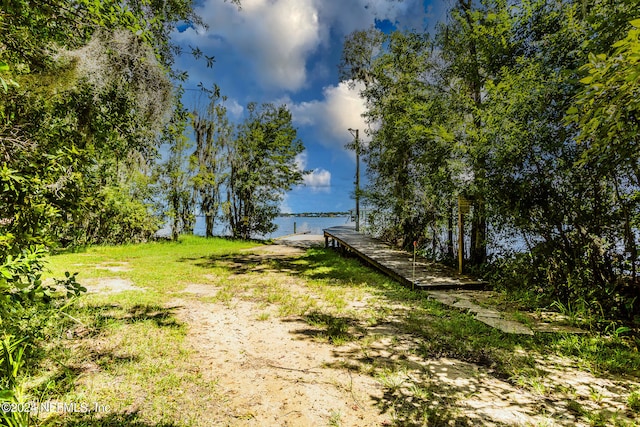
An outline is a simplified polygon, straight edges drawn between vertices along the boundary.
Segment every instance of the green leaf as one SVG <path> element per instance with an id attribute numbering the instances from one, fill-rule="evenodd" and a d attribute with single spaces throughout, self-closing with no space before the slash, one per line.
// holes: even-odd
<path id="1" fill-rule="evenodd" d="M 635 19 L 630 22 L 630 24 L 636 28 L 640 28 L 640 19 Z"/>
<path id="2" fill-rule="evenodd" d="M 593 76 L 588 76 L 581 79 L 580 80 L 581 83 L 586 84 L 591 84 L 591 83 L 593 80 Z"/>
<path id="3" fill-rule="evenodd" d="M 8 64 L 4 62 L 0 61 L 0 72 L 4 72 L 9 71 L 10 68 Z"/>
<path id="4" fill-rule="evenodd" d="M 640 71 L 636 71 L 631 73 L 624 79 L 628 82 L 632 82 L 639 78 L 640 76 Z"/>
<path id="5" fill-rule="evenodd" d="M 14 395 L 13 391 L 11 390 L 0 390 L 0 401 L 9 401 L 13 399 Z"/>

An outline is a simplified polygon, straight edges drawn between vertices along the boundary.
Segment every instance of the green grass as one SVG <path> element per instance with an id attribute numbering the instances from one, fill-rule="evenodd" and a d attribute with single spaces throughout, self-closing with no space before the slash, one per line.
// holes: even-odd
<path id="1" fill-rule="evenodd" d="M 79 271 L 78 280 L 109 277 L 118 277 L 130 279 L 135 285 L 143 287 L 154 294 L 153 298 L 163 296 L 166 292 L 179 291 L 188 283 L 195 283 L 208 277 L 224 275 L 227 270 L 223 268 L 203 268 L 212 256 L 237 254 L 243 249 L 255 247 L 257 243 L 219 239 L 206 239 L 193 236 L 182 236 L 178 242 L 156 242 L 133 245 L 91 247 L 80 253 L 59 254 L 49 258 L 49 276 L 60 277 L 67 271 Z M 122 266 L 129 271 L 110 271 L 100 267 Z"/>
<path id="2" fill-rule="evenodd" d="M 220 285 L 230 274 L 230 269 L 208 265 L 212 256 L 240 254 L 243 249 L 255 247 L 258 243 L 216 239 L 207 239 L 186 236 L 175 242 L 160 242 L 114 247 L 91 247 L 81 252 L 57 254 L 48 258 L 48 277 L 61 277 L 65 271 L 78 271 L 77 282 L 93 283 L 97 281 L 116 278 L 126 280 L 142 290 L 105 294 L 89 294 L 82 296 L 76 305 L 66 311 L 65 322 L 52 329 L 47 351 L 48 358 L 41 361 L 37 375 L 32 374 L 31 395 L 46 400 L 97 402 L 110 408 L 109 414 L 80 414 L 54 415 L 41 422 L 53 426 L 115 425 L 156 426 L 190 425 L 199 418 L 206 418 L 208 409 L 199 403 L 201 396 L 219 396 L 219 391 L 214 384 L 200 376 L 200 367 L 185 344 L 186 328 L 175 318 L 175 308 L 169 304 L 188 284 Z M 88 373 L 91 383 L 83 383 Z M 140 396 L 150 397 L 141 402 Z M 119 267 L 112 271 L 106 267 Z M 125 411 L 127 407 L 137 409 Z"/>
<path id="3" fill-rule="evenodd" d="M 328 421 L 328 425 L 332 427 L 339 427 L 342 425 L 341 420 L 342 416 L 340 412 L 341 411 L 332 410 Z"/>
<path id="4" fill-rule="evenodd" d="M 456 410 L 456 393 L 441 389 L 426 372 L 415 372 L 415 360 L 457 359 L 484 368 L 488 374 L 547 398 L 555 393 L 568 394 L 549 381 L 537 361 L 549 356 L 567 356 L 583 369 L 598 374 L 639 376 L 640 360 L 636 346 L 629 336 L 604 337 L 598 335 L 540 334 L 531 337 L 505 334 L 481 323 L 464 313 L 447 307 L 401 285 L 356 261 L 322 249 L 310 249 L 303 255 L 291 257 L 259 257 L 244 251 L 258 243 L 185 237 L 178 242 L 162 242 L 116 247 L 93 247 L 77 253 L 58 254 L 49 258 L 50 277 L 61 277 L 65 271 L 78 272 L 79 283 L 118 278 L 145 290 L 106 294 L 87 294 L 70 310 L 64 323 L 53 328 L 47 351 L 50 357 L 41 364 L 39 374 L 31 379 L 33 392 L 50 398 L 99 402 L 116 409 L 100 420 L 78 415 L 49 421 L 50 426 L 121 425 L 153 426 L 204 425 L 198 417 L 207 417 L 211 408 L 197 406 L 203 395 L 224 406 L 225 398 L 215 383 L 205 380 L 185 340 L 187 328 L 176 319 L 173 301 L 234 305 L 240 300 L 256 304 L 255 322 L 293 317 L 305 321 L 310 329 L 306 333 L 310 339 L 349 349 L 339 368 L 373 375 L 386 392 L 379 408 L 392 414 L 396 425 L 438 425 L 454 419 L 457 425 L 466 425 Z M 374 329 L 392 325 L 394 332 L 382 358 L 379 343 L 386 338 Z M 586 422 L 598 426 L 603 413 L 581 411 L 578 415 Z M 640 405 L 637 391 L 627 393 L 627 407 L 636 414 Z M 196 284 L 212 291 L 206 295 L 188 294 L 184 288 Z M 574 392 L 570 396 L 574 410 L 583 407 Z M 341 416 L 335 411 L 328 421 L 338 426 Z M 524 320 L 528 317 L 517 311 L 514 317 Z M 597 396 L 585 397 L 598 405 Z M 133 414 L 123 408 L 138 408 Z M 149 398 L 139 402 L 141 393 Z"/>
<path id="5" fill-rule="evenodd" d="M 629 395 L 627 398 L 627 405 L 630 410 L 637 414 L 640 414 L 640 390 L 633 390 Z"/>
<path id="6" fill-rule="evenodd" d="M 311 312 L 304 317 L 304 320 L 310 325 L 319 329 L 319 333 L 315 336 L 320 339 L 325 340 L 335 345 L 339 346 L 357 339 L 358 334 L 356 325 L 356 320 L 343 317 L 337 317 L 321 312 Z"/>

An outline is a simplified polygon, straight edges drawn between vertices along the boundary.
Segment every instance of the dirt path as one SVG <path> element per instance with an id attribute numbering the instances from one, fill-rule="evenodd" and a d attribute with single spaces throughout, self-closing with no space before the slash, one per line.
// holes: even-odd
<path id="1" fill-rule="evenodd" d="M 536 363 L 540 372 L 539 385 L 522 387 L 493 376 L 489 368 L 447 358 L 427 360 L 416 355 L 416 348 L 421 344 L 416 338 L 394 326 L 394 315 L 374 325 L 359 325 L 360 339 L 337 345 L 315 339 L 321 332 L 299 316 L 266 317 L 264 304 L 239 295 L 224 302 L 207 302 L 221 290 L 213 286 L 193 284 L 186 289 L 185 297 L 171 303 L 183 307 L 177 313 L 178 319 L 189 325 L 188 344 L 198 359 L 204 376 L 217 385 L 222 406 L 207 422 L 211 425 L 256 426 L 320 426 L 331 425 L 354 426 L 395 425 L 514 425 L 576 426 L 585 425 L 576 410 L 625 413 L 624 397 L 629 385 L 595 376 L 580 370 L 569 360 L 540 358 Z M 285 246 L 270 246 L 252 254 L 253 260 L 300 256 L 301 250 Z M 270 279 L 282 281 L 296 295 L 314 294 L 297 279 L 276 271 Z M 372 308 L 366 303 L 371 295 L 360 295 L 349 307 L 354 318 Z M 255 292 L 260 283 L 253 283 L 251 274 L 234 278 L 243 282 L 245 296 Z"/>
<path id="2" fill-rule="evenodd" d="M 388 415 L 382 414 L 375 406 L 375 399 L 381 400 L 383 391 L 379 383 L 369 375 L 355 373 L 345 368 L 337 368 L 344 360 L 336 356 L 335 347 L 327 343 L 319 343 L 309 339 L 313 332 L 307 323 L 296 317 L 259 319 L 265 312 L 263 305 L 252 301 L 234 300 L 227 303 L 203 303 L 190 298 L 188 302 L 177 298 L 173 303 L 184 308 L 176 313 L 179 319 L 189 325 L 188 340 L 203 369 L 203 374 L 218 385 L 225 406 L 212 422 L 216 425 L 259 426 L 322 426 L 326 425 L 369 426 L 390 424 Z M 253 259 L 263 260 L 276 258 L 296 258 L 305 253 L 301 248 L 283 245 L 273 245 L 250 251 Z M 188 286 L 185 292 L 206 298 L 215 296 L 220 289 L 205 285 Z"/>
<path id="3" fill-rule="evenodd" d="M 588 425 L 578 421 L 568 406 L 570 401 L 579 400 L 592 409 L 604 406 L 612 411 L 625 411 L 621 398 L 621 384 L 599 378 L 563 364 L 562 359 L 546 365 L 550 383 L 557 382 L 574 391 L 573 398 L 532 393 L 491 376 L 487 369 L 458 360 L 446 358 L 426 360 L 411 356 L 412 337 L 402 335 L 391 327 L 379 327 L 369 331 L 379 338 L 367 348 L 368 357 L 392 365 L 400 362 L 407 367 L 398 371 L 389 369 L 388 376 L 373 376 L 353 369 L 362 349 L 354 344 L 338 346 L 310 341 L 307 336 L 314 334 L 306 323 L 293 319 L 256 320 L 259 311 L 255 304 L 240 301 L 230 307 L 226 305 L 175 301 L 186 307 L 178 313 L 179 318 L 190 325 L 189 340 L 205 376 L 218 385 L 224 408 L 207 421 L 216 425 L 251 426 L 357 426 L 422 425 L 409 423 L 419 412 L 433 410 L 434 425 L 450 425 L 523 426 L 527 425 L 566 426 Z M 456 396 L 458 400 L 452 408 L 434 408 L 425 405 L 441 402 L 437 395 L 440 389 L 443 395 Z M 597 393 L 600 397 L 597 405 L 588 397 Z"/>
<path id="4" fill-rule="evenodd" d="M 189 303 L 187 308 L 177 314 L 190 325 L 190 341 L 203 369 L 203 373 L 216 382 L 227 404 L 224 413 L 216 422 L 226 425 L 279 426 L 311 426 L 332 425 L 361 426 L 383 425 L 389 421 L 375 406 L 373 397 L 382 398 L 382 386 L 369 376 L 353 373 L 349 370 L 327 367 L 341 364 L 331 346 L 310 342 L 302 337 L 309 325 L 300 321 L 279 319 L 256 321 L 258 311 L 254 303 L 237 302 L 231 308 L 221 304 Z"/>
<path id="5" fill-rule="evenodd" d="M 328 263 L 324 253 L 286 245 L 256 247 L 238 254 L 227 254 L 194 260 L 207 271 L 199 280 L 168 294 L 161 307 L 144 304 L 99 306 L 102 318 L 121 326 L 101 335 L 82 334 L 80 378 L 77 391 L 113 405 L 114 413 L 100 425 L 125 425 L 132 420 L 145 420 L 146 424 L 134 425 L 249 426 L 571 426 L 640 425 L 639 413 L 627 404 L 631 391 L 640 390 L 638 379 L 595 376 L 579 359 L 537 353 L 524 336 L 499 347 L 495 341 L 481 341 L 478 334 L 488 334 L 486 327 L 452 315 L 456 308 L 424 304 L 381 284 L 371 286 L 378 279 L 351 277 L 349 262 L 340 267 L 335 259 Z M 146 296 L 154 290 L 140 287 L 127 277 L 102 277 L 87 281 L 89 291 L 110 296 L 125 291 Z M 162 319 L 177 328 L 180 345 L 170 348 L 171 328 L 165 328 Z M 138 340 L 151 340 L 158 335 L 162 348 L 141 349 Z M 96 267 L 118 273 L 133 268 L 126 263 Z M 487 343 L 485 347 L 464 349 L 472 343 Z M 506 339 L 511 336 L 491 335 L 492 340 Z M 496 363 L 508 364 L 508 369 L 496 368 Z M 450 327 L 451 338 L 442 338 Z M 368 273 L 358 267 L 356 275 Z M 69 423 L 64 426 L 90 425 Z"/>

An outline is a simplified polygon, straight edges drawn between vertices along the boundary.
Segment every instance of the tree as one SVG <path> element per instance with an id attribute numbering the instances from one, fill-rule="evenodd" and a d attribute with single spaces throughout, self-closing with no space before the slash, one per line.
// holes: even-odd
<path id="1" fill-rule="evenodd" d="M 128 209 L 147 202 L 133 199 L 143 193 L 135 188 L 139 171 L 148 170 L 155 157 L 158 137 L 171 112 L 172 85 L 168 77 L 168 66 L 172 61 L 168 40 L 169 32 L 176 20 L 192 16 L 190 1 L 179 0 L 153 4 L 87 1 L 32 3 L 19 0 L 7 3 L 0 17 L 0 23 L 6 30 L 0 43 L 0 58 L 5 72 L 11 67 L 6 78 L 16 82 L 19 86 L 9 86 L 0 96 L 0 116 L 4 118 L 0 131 L 0 139 L 7 152 L 3 163 L 11 173 L 14 190 L 0 194 L 2 200 L 23 200 L 2 214 L 13 219 L 5 232 L 11 233 L 17 251 L 34 243 L 38 236 L 57 234 L 64 243 L 89 243 L 103 238 L 93 232 L 106 229 L 113 231 L 119 227 L 93 227 L 97 222 L 122 220 L 122 216 L 102 215 L 102 209 L 116 193 L 119 201 L 111 207 L 125 206 L 131 220 L 148 223 L 149 217 L 141 218 L 139 209 Z M 31 203 L 32 197 L 16 199 L 16 192 L 38 195 L 36 205 Z M 28 151 L 9 149 L 15 147 L 28 147 Z M 40 241 L 49 245 L 56 242 L 48 239 Z M 108 191 L 122 185 L 123 191 Z M 120 237 L 133 236 L 123 230 Z"/>
<path id="2" fill-rule="evenodd" d="M 296 166 L 295 158 L 304 148 L 292 123 L 291 113 L 284 105 L 276 107 L 272 104 L 264 104 L 259 107 L 252 103 L 248 107 L 249 115 L 243 124 L 239 125 L 237 137 L 229 147 L 230 176 L 227 185 L 227 199 L 225 205 L 225 211 L 233 236 L 239 238 L 248 239 L 257 234 L 267 234 L 275 230 L 273 219 L 277 216 L 283 193 L 302 181 L 302 174 Z"/>
<path id="3" fill-rule="evenodd" d="M 628 32 L 626 37 L 613 44 L 614 51 L 609 55 L 602 53 L 589 55 L 589 61 L 581 68 L 587 75 L 580 80 L 583 86 L 576 99 L 576 105 L 569 112 L 573 121 L 579 123 L 581 130 L 580 141 L 589 145 L 589 149 L 584 155 L 584 161 L 588 162 L 595 157 L 606 167 L 617 164 L 630 172 L 635 186 L 640 186 L 640 173 L 638 139 L 640 132 L 640 101 L 637 95 L 640 89 L 640 18 L 630 22 L 632 27 Z"/>
<path id="4" fill-rule="evenodd" d="M 580 88 L 578 77 L 590 49 L 602 45 L 597 39 L 611 37 L 592 26 L 592 16 L 602 15 L 600 8 L 610 7 L 602 2 L 587 15 L 583 15 L 581 2 L 556 4 L 542 1 L 522 2 L 511 14 L 513 44 L 517 47 L 515 61 L 501 68 L 485 84 L 480 133 L 486 151 L 486 198 L 494 229 L 511 230 L 526 243 L 527 253 L 499 261 L 506 267 L 500 271 L 504 283 L 518 281 L 525 287 L 542 289 L 539 297 L 583 307 L 594 312 L 604 309 L 619 316 L 629 316 L 634 310 L 631 294 L 622 283 L 621 272 L 633 270 L 633 263 L 621 264 L 616 242 L 629 242 L 627 220 L 635 208 L 629 196 L 637 188 L 628 178 L 621 163 L 591 151 L 592 143 L 576 143 L 584 138 L 583 130 L 575 122 L 564 120 L 565 111 L 577 112 L 579 108 L 571 107 Z M 628 246 L 628 259 L 634 259 L 633 248 Z"/>
<path id="5" fill-rule="evenodd" d="M 502 0 L 459 0 L 451 11 L 449 21 L 439 27 L 434 44 L 417 42 L 425 35 L 393 32 L 378 48 L 370 49 L 366 37 L 349 39 L 364 44 L 359 48 L 350 45 L 344 52 L 377 52 L 370 62 L 354 59 L 353 64 L 366 64 L 368 118 L 373 125 L 372 139 L 365 152 L 370 178 L 369 197 L 383 220 L 380 230 L 393 239 L 401 238 L 404 244 L 440 234 L 451 207 L 442 202 L 463 195 L 474 198 L 471 238 L 471 260 L 478 266 L 491 269 L 485 246 L 492 242 L 498 284 L 528 291 L 537 288 L 536 298 L 582 307 L 586 311 L 603 311 L 630 318 L 637 312 L 638 226 L 640 222 L 640 153 L 638 149 L 640 70 L 637 2 L 626 0 L 598 0 L 586 7 L 583 1 L 550 2 L 545 0 L 522 1 L 516 6 Z M 513 237 L 523 244 L 522 253 L 499 253 L 497 239 Z"/>
<path id="6" fill-rule="evenodd" d="M 226 97 L 220 95 L 220 90 L 216 85 L 212 91 L 207 91 L 209 98 L 209 105 L 204 113 L 192 112 L 192 126 L 194 130 L 196 143 L 196 149 L 191 158 L 192 168 L 196 171 L 193 178 L 194 190 L 200 202 L 200 212 L 205 215 L 206 237 L 212 237 L 215 221 L 219 214 L 222 201 L 222 186 L 226 182 L 228 173 L 227 148 L 231 142 L 233 128 L 227 117 L 227 108 L 219 101 L 226 102 Z"/>
<path id="7" fill-rule="evenodd" d="M 169 35 L 177 20 L 198 20 L 193 14 L 191 0 L 131 1 L 54 0 L 43 2 L 12 0 L 4 3 L 0 12 L 0 26 L 3 30 L 0 42 L 0 256 L 0 315 L 5 332 L 23 334 L 19 326 L 52 297 L 40 279 L 46 249 L 58 245 L 127 241 L 148 237 L 158 227 L 152 215 L 148 178 L 150 167 L 155 158 L 160 132 L 172 114 L 173 86 L 170 80 L 173 50 L 169 42 Z"/>
<path id="8" fill-rule="evenodd" d="M 482 138 L 483 92 L 486 82 L 512 61 L 515 49 L 512 44 L 506 2 L 485 2 L 475 7 L 471 1 L 460 0 L 451 12 L 451 22 L 440 27 L 434 42 L 425 34 L 394 32 L 384 43 L 368 33 L 356 34 L 349 38 L 343 53 L 343 66 L 348 72 L 342 74 L 365 76 L 368 86 L 364 93 L 368 101 L 368 117 L 374 128 L 372 142 L 367 152 L 367 161 L 372 177 L 370 190 L 394 188 L 393 197 L 378 197 L 382 210 L 393 212 L 390 224 L 397 224 L 397 231 L 405 246 L 430 234 L 433 250 L 437 245 L 440 223 L 445 222 L 448 229 L 446 253 L 452 256 L 452 219 L 454 201 L 459 194 L 475 200 L 471 236 L 471 259 L 478 266 L 486 259 L 486 161 L 485 142 Z M 369 57 L 377 51 L 376 57 L 370 62 Z"/>
<path id="9" fill-rule="evenodd" d="M 575 105 L 568 110 L 569 123 L 576 123 L 580 129 L 578 140 L 582 146 L 581 155 L 577 163 L 578 168 L 591 170 L 598 176 L 607 180 L 612 192 L 613 206 L 607 207 L 614 213 L 618 212 L 619 222 L 623 224 L 624 260 L 625 267 L 630 273 L 629 287 L 621 286 L 620 291 L 630 298 L 636 295 L 640 282 L 637 277 L 638 261 L 638 240 L 637 231 L 640 220 L 640 151 L 640 103 L 638 96 L 640 89 L 640 18 L 630 22 L 630 27 L 625 37 L 613 43 L 611 53 L 589 53 L 588 61 L 580 70 L 586 74 L 580 81 L 583 85 L 576 97 Z"/>
<path id="10" fill-rule="evenodd" d="M 168 146 L 169 155 L 167 159 L 156 167 L 155 180 L 163 197 L 164 214 L 169 217 L 170 223 L 172 240 L 177 241 L 180 234 L 184 232 L 192 233 L 195 221 L 193 210 L 194 204 L 192 188 L 191 171 L 189 167 L 188 152 L 192 145 L 186 134 L 187 123 L 189 119 L 189 115 L 185 109 L 181 101 L 177 101 L 171 122 L 165 127 L 161 141 Z M 179 99 L 182 94 L 182 89 L 175 94 Z"/>
<path id="11" fill-rule="evenodd" d="M 506 0 L 489 0 L 478 3 L 468 0 L 459 0 L 450 13 L 451 21 L 446 25 L 441 25 L 438 31 L 437 40 L 442 53 L 443 68 L 440 72 L 446 85 L 452 88 L 450 95 L 459 99 L 452 100 L 451 104 L 458 107 L 458 129 L 452 129 L 460 148 L 460 153 L 467 166 L 468 184 L 460 191 L 464 196 L 473 200 L 473 208 L 471 226 L 470 260 L 472 265 L 480 265 L 486 261 L 487 253 L 487 235 L 486 188 L 487 158 L 486 141 L 482 139 L 484 94 L 487 81 L 499 75 L 499 70 L 512 64 L 517 54 L 517 47 L 512 36 L 512 22 Z"/>
<path id="12" fill-rule="evenodd" d="M 423 242 L 430 233 L 433 246 L 437 246 L 438 233 L 434 231 L 442 220 L 448 218 L 449 204 L 453 197 L 450 143 L 440 134 L 440 128 L 446 121 L 443 92 L 432 83 L 434 59 L 431 55 L 433 44 L 424 34 L 394 32 L 385 42 L 386 50 L 376 58 L 369 73 L 373 82 L 363 93 L 368 103 L 367 120 L 373 124 L 372 141 L 363 149 L 368 168 L 370 183 L 367 189 L 367 197 L 370 203 L 377 208 L 374 225 L 390 240 L 401 239 L 403 246 L 410 246 L 415 240 Z"/>
<path id="13" fill-rule="evenodd" d="M 375 27 L 372 27 L 367 30 L 357 30 L 350 34 L 345 40 L 339 66 L 339 80 L 345 81 L 354 86 L 356 82 L 362 82 L 366 88 L 374 83 L 375 78 L 372 73 L 373 63 L 377 55 L 381 53 L 382 47 L 385 37 L 383 33 Z"/>

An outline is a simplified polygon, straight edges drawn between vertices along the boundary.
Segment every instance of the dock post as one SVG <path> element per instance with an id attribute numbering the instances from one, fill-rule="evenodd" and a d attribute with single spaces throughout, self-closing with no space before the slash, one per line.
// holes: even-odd
<path id="1" fill-rule="evenodd" d="M 464 220 L 462 211 L 459 208 L 458 215 L 458 270 L 459 274 L 462 274 L 464 269 Z"/>

